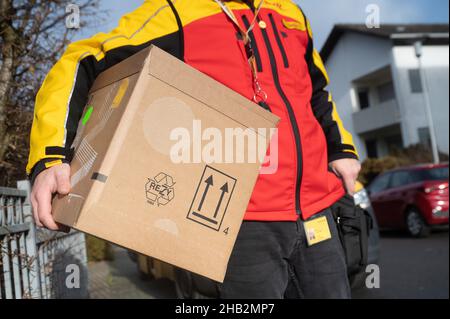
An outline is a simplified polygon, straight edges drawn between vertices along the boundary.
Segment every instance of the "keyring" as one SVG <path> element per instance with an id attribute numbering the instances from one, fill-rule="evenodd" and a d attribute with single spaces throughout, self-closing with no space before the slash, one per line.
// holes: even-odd
<path id="1" fill-rule="evenodd" d="M 265 103 L 266 103 L 268 97 L 267 93 L 261 90 L 260 91 L 254 94 L 253 101 L 258 104 L 262 102 Z"/>

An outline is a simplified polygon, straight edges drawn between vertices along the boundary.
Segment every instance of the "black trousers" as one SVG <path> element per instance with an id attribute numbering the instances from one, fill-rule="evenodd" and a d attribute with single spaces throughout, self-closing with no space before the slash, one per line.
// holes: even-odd
<path id="1" fill-rule="evenodd" d="M 351 297 L 344 252 L 337 231 L 336 225 L 330 208 L 310 218 L 312 219 L 326 216 L 330 227 L 332 238 L 308 248 L 302 219 L 297 222 L 244 222 L 241 229 L 230 260 L 224 283 L 219 286 L 220 297 L 224 299 L 281 299 L 285 298 L 302 299 L 347 299 Z"/>

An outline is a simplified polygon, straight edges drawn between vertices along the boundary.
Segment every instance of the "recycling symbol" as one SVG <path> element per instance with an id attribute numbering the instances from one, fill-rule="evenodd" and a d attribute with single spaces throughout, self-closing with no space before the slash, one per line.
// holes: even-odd
<path id="1" fill-rule="evenodd" d="M 167 205 L 171 201 L 172 201 L 175 195 L 174 188 L 175 183 L 173 179 L 170 175 L 164 173 L 160 173 L 153 178 L 149 178 L 147 184 L 145 185 L 146 195 L 147 201 L 152 205 L 163 206 Z"/>

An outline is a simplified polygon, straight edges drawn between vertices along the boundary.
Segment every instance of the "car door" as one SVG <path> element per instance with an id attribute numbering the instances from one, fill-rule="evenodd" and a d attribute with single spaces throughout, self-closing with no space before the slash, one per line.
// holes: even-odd
<path id="1" fill-rule="evenodd" d="M 411 186 L 412 180 L 411 172 L 405 171 L 398 171 L 392 174 L 390 185 L 389 194 L 386 199 L 386 205 L 389 212 L 389 227 L 401 227 L 404 223 L 404 211 L 405 207 L 408 197 L 408 190 Z"/>
<path id="2" fill-rule="evenodd" d="M 372 182 L 368 188 L 372 205 L 380 227 L 386 227 L 389 222 L 389 215 L 386 211 L 389 206 L 387 205 L 388 199 L 389 201 L 388 195 L 391 177 L 392 173 L 384 173 L 378 177 Z"/>

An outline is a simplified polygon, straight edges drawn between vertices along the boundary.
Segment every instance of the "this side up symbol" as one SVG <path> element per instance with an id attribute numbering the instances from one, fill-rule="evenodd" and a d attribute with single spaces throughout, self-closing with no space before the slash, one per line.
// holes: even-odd
<path id="1" fill-rule="evenodd" d="M 221 192 L 220 198 L 216 207 L 215 210 L 213 218 L 216 219 L 218 215 L 221 206 L 223 202 L 225 196 L 229 191 L 229 189 L 228 182 L 227 182 L 220 188 Z M 198 208 L 198 212 L 201 212 L 206 198 L 208 194 L 210 187 L 214 186 L 213 178 L 212 174 L 205 182 L 207 185 L 204 192 Z M 216 224 L 218 223 L 214 220 L 212 220 L 210 221 Z"/>
<path id="2" fill-rule="evenodd" d="M 210 228 L 212 228 L 218 231 L 220 227 L 227 210 L 228 205 L 235 187 L 236 179 L 217 170 L 207 166 L 204 172 L 201 180 L 199 184 L 187 218 Z"/>

